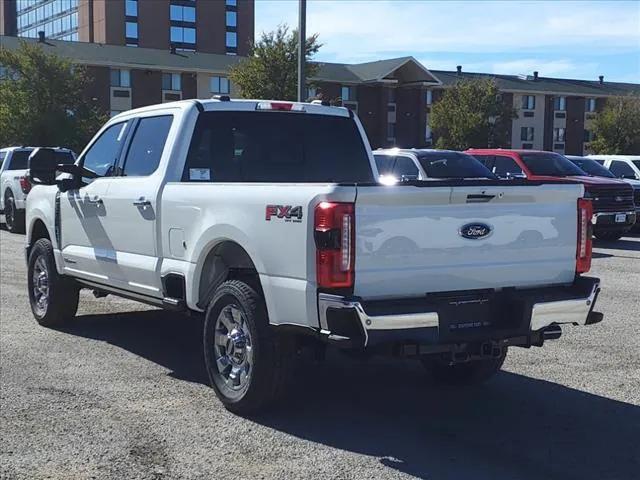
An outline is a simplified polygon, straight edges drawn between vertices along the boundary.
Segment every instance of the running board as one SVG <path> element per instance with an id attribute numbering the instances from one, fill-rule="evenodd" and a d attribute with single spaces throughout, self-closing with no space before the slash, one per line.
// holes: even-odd
<path id="1" fill-rule="evenodd" d="M 93 289 L 98 291 L 102 294 L 112 294 L 124 298 L 140 302 L 149 305 L 173 311 L 186 311 L 187 309 L 184 300 L 172 298 L 171 297 L 159 298 L 124 290 L 96 282 L 83 279 L 75 278 L 78 283 L 85 287 Z"/>

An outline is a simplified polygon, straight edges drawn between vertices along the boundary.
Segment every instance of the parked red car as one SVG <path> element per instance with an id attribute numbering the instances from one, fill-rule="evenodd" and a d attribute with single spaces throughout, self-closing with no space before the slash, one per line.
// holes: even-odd
<path id="1" fill-rule="evenodd" d="M 632 228 L 636 221 L 636 217 L 632 187 L 622 180 L 591 176 L 562 155 L 553 152 L 529 150 L 479 149 L 470 149 L 465 152 L 473 155 L 495 174 L 501 178 L 524 178 L 534 181 L 548 181 L 570 180 L 582 183 L 585 188 L 585 197 L 592 199 L 594 211 L 593 223 L 595 237 L 604 240 L 617 240 Z"/>

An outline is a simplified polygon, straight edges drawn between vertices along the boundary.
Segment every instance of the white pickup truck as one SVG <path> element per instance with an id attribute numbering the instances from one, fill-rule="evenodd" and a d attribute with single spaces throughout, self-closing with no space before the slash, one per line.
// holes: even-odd
<path id="1" fill-rule="evenodd" d="M 34 147 L 9 147 L 0 149 L 0 213 L 4 213 L 7 229 L 13 233 L 23 233 L 25 228 L 25 214 L 26 198 L 31 188 L 28 176 L 28 157 L 38 148 Z M 57 147 L 52 149 L 57 156 L 58 163 L 72 163 L 76 160 L 74 153 L 67 149 Z"/>
<path id="2" fill-rule="evenodd" d="M 111 118 L 71 166 L 58 166 L 45 149 L 32 158 L 31 175 L 35 186 L 27 201 L 28 288 L 33 315 L 44 326 L 59 325 L 75 317 L 79 288 L 91 288 L 96 295 L 114 294 L 161 307 L 205 316 L 204 355 L 212 386 L 227 409 L 243 414 L 255 411 L 277 398 L 284 388 L 300 345 L 321 349 L 328 344 L 358 352 L 388 353 L 419 358 L 437 380 L 465 382 L 484 380 L 499 369 L 510 346 L 531 347 L 560 336 L 560 324 L 593 324 L 603 317 L 593 310 L 600 280 L 584 276 L 591 263 L 590 202 L 582 199 L 581 184 L 549 184 L 489 179 L 441 179 L 380 186 L 373 156 L 359 120 L 348 109 L 311 104 L 267 101 L 236 101 L 223 97 L 206 101 L 190 100 L 133 110 Z"/>

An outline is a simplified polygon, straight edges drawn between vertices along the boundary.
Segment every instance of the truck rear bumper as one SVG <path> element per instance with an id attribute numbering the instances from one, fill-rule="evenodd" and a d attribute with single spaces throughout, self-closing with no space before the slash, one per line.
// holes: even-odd
<path id="1" fill-rule="evenodd" d="M 318 297 L 319 318 L 323 334 L 336 343 L 351 347 L 369 347 L 385 343 L 409 343 L 439 345 L 493 341 L 514 338 L 525 338 L 540 337 L 548 327 L 565 324 L 584 325 L 599 322 L 603 316 L 593 310 L 600 288 L 600 279 L 588 277 L 578 277 L 573 285 L 527 289 L 505 289 L 499 292 L 487 291 L 454 292 L 427 296 L 419 299 L 373 301 L 367 302 L 357 298 L 349 298 L 322 293 Z"/>

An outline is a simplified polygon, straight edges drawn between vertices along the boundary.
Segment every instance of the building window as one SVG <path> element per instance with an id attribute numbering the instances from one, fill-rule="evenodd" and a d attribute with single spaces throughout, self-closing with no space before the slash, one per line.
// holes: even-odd
<path id="1" fill-rule="evenodd" d="M 426 105 L 431 105 L 432 103 L 432 90 L 427 90 L 425 93 L 425 101 Z"/>
<path id="2" fill-rule="evenodd" d="M 229 27 L 237 27 L 237 12 L 233 11 L 227 11 L 226 14 L 226 26 Z"/>
<path id="3" fill-rule="evenodd" d="M 138 24 L 135 22 L 126 22 L 126 37 L 128 40 L 131 39 L 138 39 Z"/>
<path id="4" fill-rule="evenodd" d="M 171 4 L 170 7 L 170 21 L 185 22 L 194 23 L 196 20 L 196 12 L 195 7 L 187 6 L 175 5 Z"/>
<path id="5" fill-rule="evenodd" d="M 587 112 L 595 112 L 596 110 L 596 99 L 594 98 L 587 98 L 585 108 Z"/>
<path id="6" fill-rule="evenodd" d="M 44 31 L 47 38 L 53 39 L 77 41 L 78 15 L 78 0 L 36 0 L 24 2 L 21 0 L 15 4 L 16 12 L 16 18 L 17 36 L 22 37 L 37 38 L 39 31 Z"/>
<path id="7" fill-rule="evenodd" d="M 429 113 L 427 113 L 425 119 L 425 140 L 429 143 L 432 139 L 432 132 L 430 126 L 430 117 Z"/>
<path id="8" fill-rule="evenodd" d="M 560 143 L 565 141 L 565 128 L 554 128 L 553 139 L 554 142 L 558 142 Z"/>
<path id="9" fill-rule="evenodd" d="M 226 0 L 225 8 L 226 40 L 226 53 L 229 55 L 235 55 L 238 53 L 237 46 L 238 48 L 237 29 L 238 25 L 237 8 L 237 1 Z"/>
<path id="10" fill-rule="evenodd" d="M 593 131 L 586 129 L 584 131 L 584 142 L 587 143 L 591 142 L 595 140 L 595 135 Z"/>
<path id="11" fill-rule="evenodd" d="M 354 87 L 350 86 L 342 86 L 341 89 L 341 99 L 344 103 L 344 101 L 348 101 L 355 100 L 355 98 Z"/>
<path id="12" fill-rule="evenodd" d="M 557 111 L 565 111 L 566 109 L 566 97 L 562 96 L 556 96 L 558 97 L 554 97 L 554 110 Z"/>
<path id="13" fill-rule="evenodd" d="M 210 89 L 211 93 L 218 94 L 230 94 L 230 82 L 227 77 L 213 76 L 210 79 Z"/>
<path id="14" fill-rule="evenodd" d="M 125 5 L 125 15 L 129 17 L 137 17 L 138 15 L 138 5 L 137 0 L 126 0 Z"/>
<path id="15" fill-rule="evenodd" d="M 535 109 L 535 96 L 531 95 L 523 95 L 522 98 L 522 109 L 525 110 L 531 110 Z"/>
<path id="16" fill-rule="evenodd" d="M 181 74 L 177 73 L 162 73 L 162 89 L 164 90 L 181 91 Z"/>
<path id="17" fill-rule="evenodd" d="M 179 27 L 171 26 L 170 33 L 171 44 L 178 44 L 178 46 L 185 46 L 184 43 L 188 48 L 196 45 L 196 32 L 195 28 Z"/>
<path id="18" fill-rule="evenodd" d="M 534 140 L 534 127 L 521 127 L 521 141 L 523 141 L 530 142 Z"/>
<path id="19" fill-rule="evenodd" d="M 235 32 L 226 32 L 226 47 L 229 48 L 233 49 L 237 48 L 237 33 Z"/>
<path id="20" fill-rule="evenodd" d="M 111 69 L 111 78 L 110 82 L 112 87 L 123 87 L 127 88 L 130 87 L 130 71 L 126 69 Z"/>

